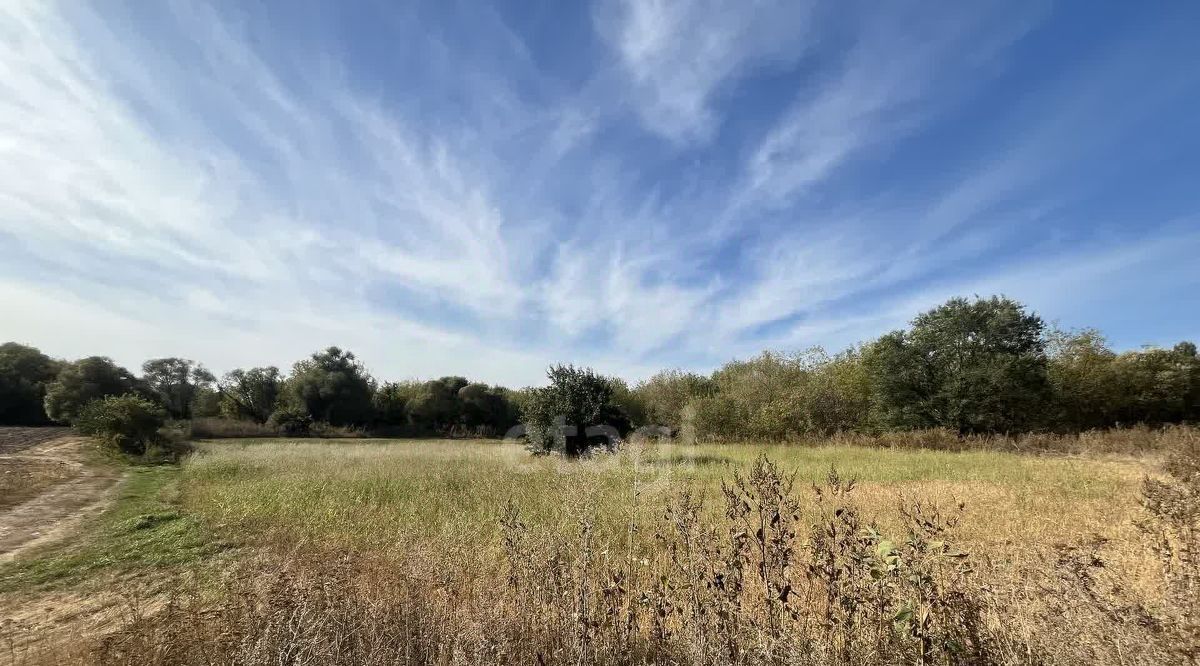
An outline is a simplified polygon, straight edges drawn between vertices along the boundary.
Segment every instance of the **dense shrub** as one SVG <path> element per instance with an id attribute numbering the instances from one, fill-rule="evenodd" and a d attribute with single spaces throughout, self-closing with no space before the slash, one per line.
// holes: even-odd
<path id="1" fill-rule="evenodd" d="M 635 390 L 644 407 L 644 420 L 641 424 L 651 424 L 665 426 L 676 432 L 682 429 L 684 422 L 684 408 L 691 400 L 711 396 L 716 390 L 716 385 L 710 377 L 677 369 L 661 371 L 637 386 Z"/>
<path id="2" fill-rule="evenodd" d="M 460 391 L 469 385 L 467 378 L 455 376 L 447 376 L 438 379 L 417 383 L 412 386 L 407 408 L 414 424 L 432 433 L 446 433 L 462 420 L 463 413 L 463 405 L 460 399 Z"/>
<path id="3" fill-rule="evenodd" d="M 536 453 L 560 452 L 569 457 L 578 457 L 593 447 L 612 443 L 629 432 L 629 420 L 620 407 L 611 402 L 613 389 L 611 381 L 589 369 L 560 365 L 551 367 L 547 374 L 550 386 L 531 390 L 523 405 L 523 417 L 526 423 L 529 446 Z"/>
<path id="4" fill-rule="evenodd" d="M 635 388 L 631 388 L 626 381 L 618 377 L 608 377 L 612 392 L 610 403 L 618 408 L 621 415 L 629 421 L 630 425 L 649 425 L 653 423 L 648 420 L 649 406 L 645 399 L 644 395 Z"/>
<path id="5" fill-rule="evenodd" d="M 1098 331 L 1088 329 L 1077 332 L 1052 331 L 1048 336 L 1049 363 L 1048 372 L 1053 398 L 1043 418 L 1048 428 L 1061 431 L 1078 431 L 1109 426 L 1118 422 L 1127 415 L 1126 402 L 1127 387 L 1117 360 L 1117 354 L 1109 349 L 1103 337 Z"/>
<path id="6" fill-rule="evenodd" d="M 388 427 L 402 426 L 408 424 L 408 402 L 410 393 L 401 384 L 394 382 L 386 382 L 378 387 L 373 397 L 373 406 L 376 425 Z"/>
<path id="7" fill-rule="evenodd" d="M 83 407 L 92 401 L 108 396 L 136 393 L 144 396 L 148 392 L 142 382 L 126 369 L 115 364 L 111 359 L 104 357 L 89 357 L 63 366 L 55 380 L 47 388 L 45 402 L 46 413 L 52 420 L 73 424 Z"/>
<path id="8" fill-rule="evenodd" d="M 292 374 L 286 384 L 290 399 L 297 405 L 302 407 L 313 420 L 326 422 L 336 426 L 349 425 L 364 425 L 370 422 L 372 415 L 372 401 L 376 384 L 362 364 L 353 353 L 334 347 L 330 347 L 294 365 Z"/>
<path id="9" fill-rule="evenodd" d="M 167 416 L 164 410 L 153 402 L 139 395 L 127 394 L 118 396 L 109 396 L 91 401 L 80 410 L 75 421 L 75 427 L 80 433 L 91 436 L 116 450 L 129 455 L 142 455 L 161 442 L 159 434 Z"/>
<path id="10" fill-rule="evenodd" d="M 313 419 L 305 409 L 293 406 L 283 406 L 276 410 L 269 418 L 268 425 L 282 435 L 295 436 L 308 435 L 314 423 Z"/>
<path id="11" fill-rule="evenodd" d="M 190 423 L 190 436 L 195 439 L 238 438 L 269 437 L 276 437 L 279 433 L 274 427 L 249 420 L 242 420 L 214 417 L 204 417 L 202 418 L 194 418 Z"/>
<path id="12" fill-rule="evenodd" d="M 765 353 L 749 360 L 728 362 L 708 378 L 674 371 L 661 373 L 638 387 L 650 417 L 704 440 L 802 440 L 842 433 L 886 434 L 916 430 L 949 430 L 961 436 L 1049 432 L 1068 433 L 1141 424 L 1156 426 L 1200 421 L 1200 358 L 1194 345 L 1185 342 L 1168 349 L 1151 348 L 1115 354 L 1096 331 L 1044 332 L 1041 320 L 1010 299 L 992 298 L 975 300 L 955 299 L 916 318 L 909 329 L 891 333 L 861 347 L 828 357 L 820 348 L 797 354 Z"/>
<path id="13" fill-rule="evenodd" d="M 49 422 L 45 412 L 44 402 L 47 386 L 57 376 L 59 364 L 33 347 L 11 342 L 0 345 L 0 425 L 42 425 Z"/>
<path id="14" fill-rule="evenodd" d="M 146 361 L 143 365 L 143 375 L 142 380 L 171 417 L 178 419 L 191 419 L 193 402 L 200 390 L 211 388 L 216 378 L 207 370 L 193 361 L 179 358 L 161 358 Z"/>
<path id="15" fill-rule="evenodd" d="M 696 436 L 705 440 L 756 439 L 778 440 L 867 429 L 871 395 L 869 380 L 859 352 L 853 349 L 830 358 L 820 347 L 792 356 L 768 352 L 747 361 L 731 361 L 713 374 L 710 393 L 691 398 L 688 413 Z"/>
<path id="16" fill-rule="evenodd" d="M 460 422 L 472 432 L 487 432 L 491 434 L 501 434 L 519 422 L 519 413 L 510 399 L 508 390 L 502 387 L 495 387 L 480 383 L 470 383 L 460 388 L 456 397 L 461 406 Z"/>
<path id="17" fill-rule="evenodd" d="M 1087 329 L 1076 332 L 1055 331 L 1050 336 L 1049 376 L 1053 390 L 1053 399 L 1045 417 L 1045 428 L 1067 432 L 1140 423 L 1155 425 L 1200 421 L 1200 358 L 1193 343 L 1180 343 L 1169 349 L 1152 348 L 1118 354 L 1111 350 L 1097 331 Z"/>

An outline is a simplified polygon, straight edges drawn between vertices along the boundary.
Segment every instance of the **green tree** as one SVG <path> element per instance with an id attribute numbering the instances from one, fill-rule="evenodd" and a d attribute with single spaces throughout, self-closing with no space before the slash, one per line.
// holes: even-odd
<path id="1" fill-rule="evenodd" d="M 471 383 L 458 390 L 458 399 L 461 405 L 462 419 L 465 426 L 497 433 L 502 433 L 517 423 L 519 418 L 515 407 L 509 398 L 508 391 L 501 387 L 493 387 L 483 383 Z"/>
<path id="2" fill-rule="evenodd" d="M 1152 348 L 1121 354 L 1116 361 L 1126 381 L 1125 391 L 1129 397 L 1124 422 L 1129 423 L 1139 422 L 1158 425 L 1200 419 L 1200 362 L 1195 345 L 1189 342 L 1181 342 L 1171 349 Z"/>
<path id="3" fill-rule="evenodd" d="M 610 377 L 609 380 L 612 386 L 612 396 L 609 401 L 619 408 L 627 417 L 631 424 L 640 426 L 649 424 L 648 417 L 649 407 L 643 395 L 630 387 L 626 381 L 619 377 Z"/>
<path id="4" fill-rule="evenodd" d="M 59 364 L 35 348 L 11 342 L 0 345 L 0 425 L 42 425 L 49 421 L 45 411 L 44 400 L 48 384 L 54 380 L 59 370 Z"/>
<path id="5" fill-rule="evenodd" d="M 83 434 L 91 436 L 121 452 L 132 455 L 144 455 L 151 446 L 158 443 L 159 431 L 163 424 L 166 414 L 160 406 L 142 396 L 132 394 L 107 396 L 88 402 L 76 416 L 75 427 Z"/>
<path id="6" fill-rule="evenodd" d="M 1077 331 L 1054 330 L 1048 333 L 1048 376 L 1052 397 L 1046 415 L 1046 426 L 1052 430 L 1071 432 L 1112 426 L 1130 416 L 1130 378 L 1118 361 L 1118 355 L 1109 348 L 1103 336 L 1093 328 Z"/>
<path id="7" fill-rule="evenodd" d="M 206 386 L 199 386 L 192 400 L 190 409 L 192 418 L 197 418 L 216 417 L 221 415 L 221 394 L 211 385 Z"/>
<path id="8" fill-rule="evenodd" d="M 284 386 L 284 379 L 277 367 L 270 366 L 252 368 L 248 370 L 238 369 L 226 373 L 220 383 L 219 388 L 221 413 L 228 418 L 252 420 L 257 423 L 266 423 L 277 408 Z"/>
<path id="9" fill-rule="evenodd" d="M 872 379 L 872 390 L 877 414 L 885 426 L 896 428 L 947 427 L 963 433 L 1020 431 L 1035 425 L 1048 397 L 1047 362 L 1042 320 L 1034 314 L 1027 314 L 1020 303 L 1001 297 L 971 300 L 956 298 L 915 318 L 909 330 L 889 333 L 867 349 L 866 360 Z"/>
<path id="10" fill-rule="evenodd" d="M 415 425 L 427 432 L 446 433 L 461 422 L 463 414 L 459 392 L 470 383 L 466 378 L 457 376 L 447 376 L 441 378 L 420 383 L 408 404 L 408 410 Z"/>
<path id="11" fill-rule="evenodd" d="M 694 399 L 712 396 L 716 391 L 716 383 L 709 377 L 676 369 L 660 371 L 645 381 L 639 383 L 635 390 L 645 406 L 645 423 L 668 426 L 673 431 L 679 431 L 683 425 L 684 407 Z"/>
<path id="12" fill-rule="evenodd" d="M 401 426 L 408 423 L 408 401 L 411 394 L 405 385 L 394 382 L 386 382 L 378 387 L 373 397 L 374 410 L 376 422 L 381 425 L 390 426 Z"/>
<path id="13" fill-rule="evenodd" d="M 84 406 L 90 402 L 103 397 L 131 393 L 146 394 L 147 390 L 141 382 L 125 368 L 118 366 L 108 357 L 88 357 L 63 366 L 54 381 L 48 385 L 45 398 L 45 411 L 50 418 L 60 422 L 73 423 Z"/>
<path id="14" fill-rule="evenodd" d="M 536 453 L 546 453 L 557 450 L 569 457 L 578 457 L 593 447 L 612 442 L 614 438 L 624 435 L 620 427 L 628 428 L 629 419 L 618 406 L 611 403 L 613 382 L 588 368 L 579 368 L 569 365 L 555 365 L 548 369 L 549 386 L 532 389 L 526 397 L 522 407 L 531 449 Z"/>
<path id="15" fill-rule="evenodd" d="M 830 357 L 818 348 L 807 353 L 807 377 L 798 401 L 803 405 L 801 418 L 805 432 L 813 434 L 826 435 L 838 432 L 867 430 L 870 426 L 868 419 L 872 399 L 870 378 L 860 350 L 850 349 Z"/>
<path id="16" fill-rule="evenodd" d="M 371 421 L 375 388 L 375 382 L 353 353 L 334 347 L 330 347 L 294 364 L 292 374 L 287 383 L 288 390 L 298 406 L 302 406 L 313 419 L 338 426 L 367 424 Z"/>
<path id="17" fill-rule="evenodd" d="M 192 404 L 199 390 L 205 388 L 210 388 L 215 381 L 214 375 L 202 366 L 190 360 L 172 357 L 147 360 L 142 366 L 143 380 L 157 397 L 172 418 L 181 419 L 190 419 Z"/>

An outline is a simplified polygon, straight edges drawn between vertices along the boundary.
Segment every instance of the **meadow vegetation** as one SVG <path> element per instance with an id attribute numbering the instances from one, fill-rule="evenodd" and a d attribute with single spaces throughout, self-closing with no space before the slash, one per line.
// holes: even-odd
<path id="1" fill-rule="evenodd" d="M 109 574 L 133 575 L 140 579 L 153 581 L 165 572 L 204 561 L 224 549 L 222 542 L 203 527 L 201 517 L 183 512 L 179 484 L 181 469 L 172 465 L 147 465 L 128 469 L 112 507 L 87 523 L 79 537 L 41 551 L 34 557 L 19 559 L 12 563 L 0 566 L 0 594 L 32 590 L 71 587 L 97 592 L 114 583 Z"/>
<path id="2" fill-rule="evenodd" d="M 0 348 L 0 425 L 75 423 L 86 404 L 106 396 L 132 394 L 157 403 L 168 417 L 196 426 L 202 436 L 273 434 L 329 436 L 337 432 L 399 436 L 497 437 L 524 423 L 535 449 L 547 446 L 538 433 L 552 430 L 553 448 L 588 448 L 582 443 L 560 437 L 555 419 L 563 416 L 567 426 L 601 428 L 622 435 L 637 427 L 662 427 L 689 441 L 797 441 L 849 434 L 878 436 L 939 429 L 957 436 L 1017 436 L 1032 433 L 1074 434 L 1098 429 L 1192 423 L 1200 419 L 1200 356 L 1194 343 L 1119 352 L 1110 349 L 1099 331 L 1057 331 L 1012 299 L 995 297 L 952 300 L 915 318 L 909 327 L 832 355 L 818 348 L 797 352 L 766 352 L 751 359 L 730 361 L 708 375 L 669 369 L 631 386 L 623 380 L 567 365 L 551 367 L 546 386 L 515 390 L 452 376 L 423 381 L 380 381 L 350 352 L 333 346 L 295 363 L 288 374 L 273 366 L 231 370 L 219 379 L 197 362 L 177 358 L 150 359 L 140 377 L 102 356 L 72 362 L 53 360 L 32 348 L 10 342 Z"/>
<path id="3" fill-rule="evenodd" d="M 1188 663 L 1200 647 L 1189 595 L 1197 579 L 1195 521 L 1200 500 L 1200 433 L 1186 428 L 1168 431 L 1164 458 L 1033 456 L 989 450 L 870 449 L 854 446 L 689 445 L 649 441 L 581 460 L 529 456 L 519 443 L 488 440 L 227 440 L 204 442 L 178 467 L 148 467 L 84 549 L 18 563 L 1 574 L 19 586 L 56 584 L 107 571 L 191 571 L 224 550 L 201 584 L 179 584 L 103 638 L 27 653 L 29 664 L 51 655 L 65 663 L 631 663 L 760 664 L 899 663 Z"/>
<path id="4" fill-rule="evenodd" d="M 571 365 L 551 366 L 546 386 L 513 390 L 449 376 L 427 381 L 381 382 L 352 353 L 332 346 L 298 362 L 286 374 L 273 366 L 234 370 L 219 378 L 188 359 L 152 359 L 139 377 L 103 357 L 57 362 L 21 345 L 0 346 L 0 393 L 20 403 L 0 412 L 28 422 L 66 422 L 140 464 L 129 469 L 114 507 L 85 525 L 80 537 L 0 566 L 0 600 L 103 581 L 155 581 L 131 586 L 128 616 L 97 635 L 29 643 L 8 656 L 17 663 L 186 664 L 584 663 L 727 664 L 1174 664 L 1200 661 L 1200 406 L 1200 356 L 1192 343 L 1116 353 L 1094 331 L 1054 331 L 1013 300 L 954 299 L 916 318 L 908 328 L 830 356 L 819 349 L 731 361 L 708 375 L 669 369 L 635 385 Z"/>

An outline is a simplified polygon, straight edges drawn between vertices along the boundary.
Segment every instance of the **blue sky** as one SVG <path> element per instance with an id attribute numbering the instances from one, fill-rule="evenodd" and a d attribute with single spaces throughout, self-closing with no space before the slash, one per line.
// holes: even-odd
<path id="1" fill-rule="evenodd" d="M 1121 349 L 1200 336 L 1200 3 L 1036 2 L 554 2 L 50 2 L 18 0 L 0 5 L 0 337 L 24 342 L 63 358 L 105 353 L 130 366 L 163 354 L 195 358 L 215 369 L 289 363 L 329 343 L 351 348 L 383 379 L 459 374 L 512 385 L 538 383 L 547 363 L 570 360 L 636 380 L 666 366 L 703 370 L 767 349 L 838 348 L 879 335 L 953 295 L 1007 293 L 1063 327 L 1097 326 Z"/>

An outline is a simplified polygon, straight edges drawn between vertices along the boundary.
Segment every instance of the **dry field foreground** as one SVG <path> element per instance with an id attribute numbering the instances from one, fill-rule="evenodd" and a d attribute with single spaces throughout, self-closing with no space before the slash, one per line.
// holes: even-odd
<path id="1" fill-rule="evenodd" d="M 772 663 L 1180 663 L 1158 614 L 1169 605 L 1158 560 L 1141 531 L 1140 485 L 1156 461 L 1134 458 L 1042 457 L 994 452 L 901 451 L 842 446 L 802 447 L 742 445 L 642 446 L 580 462 L 531 457 L 516 444 L 487 441 L 330 440 L 206 441 L 178 468 L 137 469 L 125 482 L 121 499 L 77 541 L 0 568 L 0 600 L 26 609 L 67 597 L 115 595 L 108 608 L 120 607 L 86 639 L 67 640 L 27 612 L 21 621 L 43 639 L 12 640 L 16 663 Z"/>

